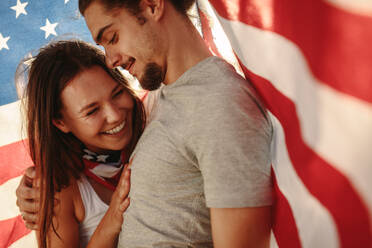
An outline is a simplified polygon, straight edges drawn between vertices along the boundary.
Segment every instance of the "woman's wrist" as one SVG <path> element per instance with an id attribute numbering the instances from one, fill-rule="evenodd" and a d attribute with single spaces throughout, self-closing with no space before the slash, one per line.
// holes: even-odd
<path id="1" fill-rule="evenodd" d="M 121 227 L 117 228 L 113 227 L 110 223 L 110 219 L 107 215 L 108 211 L 102 219 L 98 226 L 97 227 L 87 247 L 87 248 L 91 248 L 100 247 L 100 248 L 105 247 L 109 248 L 117 246 L 116 245 L 117 239 L 120 232 Z"/>
<path id="2" fill-rule="evenodd" d="M 104 216 L 101 221 L 97 229 L 99 228 L 101 232 L 105 233 L 105 235 L 113 236 L 117 236 L 120 233 L 121 229 L 121 225 L 119 225 L 116 223 L 117 221 L 115 217 L 111 212 L 110 209 L 109 209 Z"/>

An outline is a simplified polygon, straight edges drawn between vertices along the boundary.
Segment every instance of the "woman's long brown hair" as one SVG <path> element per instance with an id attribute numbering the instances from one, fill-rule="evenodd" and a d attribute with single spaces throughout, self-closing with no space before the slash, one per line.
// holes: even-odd
<path id="1" fill-rule="evenodd" d="M 54 126 L 52 121 L 61 117 L 61 110 L 63 106 L 60 96 L 62 91 L 73 78 L 83 71 L 94 66 L 100 66 L 115 80 L 124 86 L 131 95 L 134 101 L 133 118 L 133 134 L 131 143 L 127 147 L 128 152 L 132 152 L 134 147 L 142 133 L 145 125 L 145 113 L 143 105 L 140 100 L 129 87 L 127 82 L 116 68 L 112 70 L 106 67 L 104 55 L 102 51 L 84 42 L 75 40 L 54 42 L 42 48 L 31 64 L 28 83 L 26 91 L 25 106 L 30 153 L 32 159 L 37 169 L 37 173 L 41 180 L 40 191 L 39 228 L 39 243 L 42 248 L 48 247 L 48 232 L 51 228 L 58 235 L 53 224 L 54 207 L 58 204 L 54 200 L 55 193 L 68 186 L 71 178 L 79 178 L 84 168 L 81 158 L 81 142 L 71 133 L 64 133 Z"/>

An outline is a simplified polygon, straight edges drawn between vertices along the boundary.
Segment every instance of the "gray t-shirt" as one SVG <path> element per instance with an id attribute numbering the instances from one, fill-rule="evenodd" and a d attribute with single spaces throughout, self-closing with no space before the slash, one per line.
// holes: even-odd
<path id="1" fill-rule="evenodd" d="M 130 197 L 132 203 L 125 214 L 123 226 L 119 241 L 119 247 L 212 247 L 209 208 L 233 208 L 263 206 L 270 205 L 272 201 L 271 196 L 272 185 L 270 175 L 270 146 L 272 135 L 272 127 L 270 122 L 246 80 L 237 74 L 232 66 L 218 57 L 209 57 L 185 72 L 176 82 L 160 89 L 157 106 L 152 113 L 151 119 L 133 154 Z"/>

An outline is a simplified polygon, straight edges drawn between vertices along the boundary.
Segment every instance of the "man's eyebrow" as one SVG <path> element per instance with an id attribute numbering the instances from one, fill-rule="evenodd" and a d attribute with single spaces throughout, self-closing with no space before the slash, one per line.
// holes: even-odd
<path id="1" fill-rule="evenodd" d="M 95 40 L 97 44 L 101 43 L 102 36 L 105 30 L 112 26 L 114 24 L 109 24 L 105 26 L 100 29 L 95 39 Z"/>

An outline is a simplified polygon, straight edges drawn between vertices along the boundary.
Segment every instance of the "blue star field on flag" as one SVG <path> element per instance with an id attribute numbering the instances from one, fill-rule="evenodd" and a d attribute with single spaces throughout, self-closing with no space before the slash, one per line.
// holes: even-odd
<path id="1" fill-rule="evenodd" d="M 6 104 L 11 103 L 19 99 L 16 88 L 15 81 L 15 75 L 17 68 L 21 61 L 29 54 L 36 54 L 40 47 L 49 43 L 50 41 L 55 40 L 74 38 L 82 39 L 89 42 L 94 43 L 86 26 L 83 19 L 78 10 L 78 0 L 1 0 L 0 5 L 0 106 Z"/>

